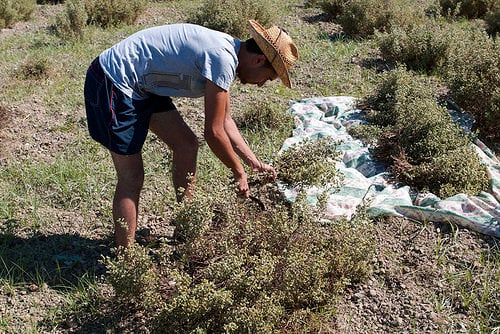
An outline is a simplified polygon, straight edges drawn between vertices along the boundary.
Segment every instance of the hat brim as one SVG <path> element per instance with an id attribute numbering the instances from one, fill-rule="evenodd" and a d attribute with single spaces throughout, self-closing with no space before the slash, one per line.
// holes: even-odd
<path id="1" fill-rule="evenodd" d="M 264 27 L 257 22 L 253 20 L 249 20 L 249 28 L 251 35 L 270 63 L 285 86 L 290 88 L 292 87 L 288 70 L 275 45 L 271 44 L 271 38 L 266 31 Z"/>

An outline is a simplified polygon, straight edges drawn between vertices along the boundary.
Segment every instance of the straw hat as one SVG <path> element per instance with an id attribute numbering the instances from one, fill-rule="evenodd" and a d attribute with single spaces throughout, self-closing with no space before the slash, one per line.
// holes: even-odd
<path id="1" fill-rule="evenodd" d="M 291 88 L 291 84 L 288 70 L 291 68 L 298 58 L 298 51 L 296 46 L 287 32 L 276 26 L 271 26 L 270 28 L 266 29 L 254 20 L 249 20 L 249 26 L 250 32 L 255 41 L 271 64 L 285 86 Z"/>

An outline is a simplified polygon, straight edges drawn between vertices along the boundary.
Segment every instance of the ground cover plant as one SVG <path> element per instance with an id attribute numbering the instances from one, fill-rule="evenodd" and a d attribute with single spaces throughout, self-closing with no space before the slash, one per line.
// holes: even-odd
<path id="1" fill-rule="evenodd" d="M 194 202 L 177 204 L 168 172 L 172 158 L 154 135 L 149 136 L 143 153 L 146 172 L 136 245 L 129 250 L 133 263 L 114 253 L 110 205 L 115 181 L 109 155 L 87 135 L 82 93 L 84 73 L 96 54 L 137 30 L 158 24 L 186 22 L 209 1 L 149 1 L 132 21 L 100 26 L 83 19 L 80 1 L 39 2 L 28 21 L 11 24 L 11 28 L 0 30 L 0 248 L 0 331 L 8 333 L 104 333 L 199 332 L 356 333 L 454 333 L 459 332 L 492 333 L 500 327 L 500 248 L 499 241 L 449 224 L 419 223 L 399 218 L 368 219 L 362 212 L 351 220 L 321 221 L 321 200 L 316 208 L 307 205 L 301 193 L 295 203 L 286 202 L 273 185 L 262 186 L 259 175 L 252 175 L 251 200 L 236 200 L 226 169 L 214 157 L 202 139 L 202 100 L 178 99 L 174 102 L 200 138 L 198 189 Z M 270 5 L 275 23 L 287 29 L 299 45 L 300 59 L 291 75 L 295 88 L 290 90 L 275 82 L 258 89 L 235 83 L 232 88 L 232 112 L 250 145 L 265 161 L 277 166 L 282 175 L 304 175 L 288 182 L 324 182 L 307 176 L 337 176 L 330 164 L 296 164 L 295 172 L 285 169 L 294 166 L 292 158 L 279 153 L 284 140 L 289 137 L 294 123 L 286 109 L 289 101 L 321 95 L 352 95 L 364 99 L 382 83 L 382 73 L 396 66 L 382 57 L 377 43 L 370 36 L 353 38 L 319 8 L 301 1 L 273 1 Z M 336 158 L 328 146 L 312 146 L 294 156 L 316 153 L 325 154 L 334 162 Z M 411 8 L 425 13 L 431 2 L 414 1 Z M 445 76 L 432 69 L 424 74 L 439 82 Z M 436 95 L 446 92 L 443 85 L 460 80 L 449 74 Z M 74 22 L 69 36 L 64 35 L 61 22 Z M 463 22 L 449 20 L 449 24 L 458 29 L 466 28 Z M 478 58 L 471 53 L 470 69 Z M 489 47 L 469 52 L 492 52 Z M 406 10 L 402 1 L 400 11 Z"/>

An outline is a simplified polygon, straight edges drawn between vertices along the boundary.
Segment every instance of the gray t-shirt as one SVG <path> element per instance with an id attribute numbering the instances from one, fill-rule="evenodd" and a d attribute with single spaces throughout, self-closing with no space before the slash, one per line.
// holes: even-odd
<path id="1" fill-rule="evenodd" d="M 192 24 L 172 24 L 145 29 L 134 34 L 101 53 L 99 60 L 104 71 L 118 89 L 128 96 L 137 99 L 146 99 L 150 93 L 162 96 L 200 97 L 204 95 L 205 85 L 207 78 L 221 88 L 227 91 L 235 78 L 238 62 L 237 55 L 241 45 L 240 41 L 227 34 Z"/>

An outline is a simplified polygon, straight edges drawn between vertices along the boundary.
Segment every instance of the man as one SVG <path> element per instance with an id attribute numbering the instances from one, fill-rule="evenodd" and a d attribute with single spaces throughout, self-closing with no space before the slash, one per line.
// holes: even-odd
<path id="1" fill-rule="evenodd" d="M 249 20 L 249 27 L 252 37 L 244 42 L 221 32 L 190 24 L 174 24 L 145 29 L 134 34 L 101 53 L 92 63 L 87 71 L 84 92 L 89 131 L 92 137 L 110 150 L 117 176 L 117 182 L 113 203 L 113 215 L 117 246 L 127 246 L 135 240 L 139 198 L 144 178 L 144 170 L 141 150 L 149 129 L 159 137 L 173 152 L 173 182 L 176 190 L 184 189 L 177 197 L 178 201 L 190 196 L 190 190 L 195 179 L 198 144 L 197 137 L 183 120 L 170 97 L 204 97 L 204 138 L 213 152 L 232 172 L 237 185 L 238 196 L 245 198 L 249 196 L 247 177 L 240 159 L 252 169 L 276 176 L 275 169 L 259 160 L 245 142 L 230 115 L 230 85 L 237 76 L 243 84 L 253 84 L 262 86 L 265 82 L 279 77 L 287 87 L 291 87 L 288 70 L 298 58 L 297 48 L 287 33 L 276 26 L 266 29 L 255 21 Z"/>

